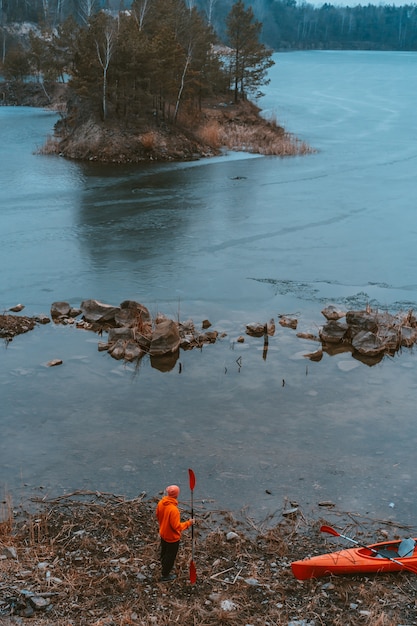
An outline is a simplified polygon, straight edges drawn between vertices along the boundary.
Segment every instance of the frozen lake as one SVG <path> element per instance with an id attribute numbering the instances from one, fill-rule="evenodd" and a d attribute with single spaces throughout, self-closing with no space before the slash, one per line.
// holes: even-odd
<path id="1" fill-rule="evenodd" d="M 33 154 L 51 132 L 56 118 L 53 113 L 25 108 L 0 108 L 0 212 L 0 309 L 23 302 L 27 316 L 48 312 L 52 301 L 65 300 L 76 306 L 91 297 L 113 304 L 132 298 L 173 318 L 193 319 L 197 326 L 206 318 L 227 337 L 201 351 L 182 352 L 177 366 L 164 374 L 145 361 L 138 370 L 97 351 L 98 335 L 49 324 L 0 347 L 0 491 L 12 493 L 15 500 L 40 491 L 51 496 L 78 489 L 102 490 L 132 496 L 143 491 L 155 496 L 167 483 L 178 482 L 186 492 L 189 466 L 197 476 L 195 497 L 213 508 L 248 509 L 259 520 L 282 508 L 286 500 L 298 501 L 303 510 L 317 509 L 319 501 L 332 500 L 342 509 L 413 525 L 417 509 L 413 494 L 417 426 L 414 413 L 417 397 L 417 360 L 414 350 L 407 350 L 370 368 L 345 352 L 313 363 L 303 357 L 319 345 L 297 338 L 294 330 L 278 326 L 264 361 L 262 339 L 247 338 L 244 344 L 235 343 L 249 322 L 276 320 L 281 313 L 297 317 L 300 331 L 316 332 L 325 320 L 319 311 L 331 303 L 345 310 L 373 306 L 392 311 L 417 309 L 416 240 L 417 53 L 374 52 L 301 52 L 276 55 L 270 83 L 260 103 L 266 115 L 274 115 L 286 128 L 318 150 L 314 155 L 285 159 L 237 154 L 191 163 L 106 167 Z M 47 361 L 62 357 L 62 367 L 46 368 Z"/>

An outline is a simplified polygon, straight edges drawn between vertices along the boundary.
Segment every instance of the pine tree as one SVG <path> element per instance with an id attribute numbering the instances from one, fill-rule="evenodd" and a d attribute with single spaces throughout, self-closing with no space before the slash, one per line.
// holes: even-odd
<path id="1" fill-rule="evenodd" d="M 254 94 L 257 98 L 263 94 L 259 91 L 259 86 L 266 85 L 270 82 L 266 77 L 267 71 L 275 63 L 272 59 L 272 51 L 268 50 L 259 40 L 262 28 L 262 24 L 254 19 L 254 14 L 251 6 L 246 10 L 242 0 L 238 0 L 233 6 L 227 17 L 227 35 L 229 44 L 232 50 L 229 56 L 229 68 L 231 87 L 234 92 L 234 100 L 246 99 L 248 93 Z"/>

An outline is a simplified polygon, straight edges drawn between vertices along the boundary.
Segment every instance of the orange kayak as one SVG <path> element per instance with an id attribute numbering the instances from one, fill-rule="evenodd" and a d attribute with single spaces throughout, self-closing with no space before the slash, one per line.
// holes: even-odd
<path id="1" fill-rule="evenodd" d="M 297 579 L 304 580 L 331 575 L 349 575 L 367 573 L 398 572 L 402 570 L 414 571 L 417 575 L 417 539 L 406 539 L 401 541 L 385 542 L 378 543 L 367 546 L 351 548 L 321 555 L 306 559 L 293 562 L 291 566 L 294 575 Z"/>

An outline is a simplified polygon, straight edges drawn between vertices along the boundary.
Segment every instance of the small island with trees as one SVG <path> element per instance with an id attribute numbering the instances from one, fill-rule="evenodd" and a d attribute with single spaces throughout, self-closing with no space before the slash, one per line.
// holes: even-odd
<path id="1" fill-rule="evenodd" d="M 54 28 L 31 30 L 9 50 L 3 61 L 3 74 L 7 82 L 3 87 L 3 100 L 25 104 L 25 96 L 28 92 L 31 105 L 34 97 L 41 103 L 58 108 L 61 114 L 53 136 L 48 138 L 41 152 L 45 154 L 57 154 L 74 159 L 118 163 L 149 161 L 188 160 L 218 154 L 225 149 L 283 156 L 305 154 L 312 151 L 310 147 L 287 132 L 274 120 L 265 120 L 254 102 L 261 94 L 261 88 L 268 83 L 267 72 L 274 63 L 271 50 L 260 41 L 262 25 L 242 0 L 235 1 L 226 19 L 226 43 L 221 42 L 204 14 L 185 0 L 134 0 L 128 10 L 111 10 L 85 11 L 81 20 L 70 15 Z"/>

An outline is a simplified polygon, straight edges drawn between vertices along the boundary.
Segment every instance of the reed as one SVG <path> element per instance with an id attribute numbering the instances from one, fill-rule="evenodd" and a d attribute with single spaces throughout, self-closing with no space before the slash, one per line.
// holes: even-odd
<path id="1" fill-rule="evenodd" d="M 218 122 L 214 120 L 210 120 L 198 129 L 197 135 L 200 140 L 208 145 L 213 148 L 217 149 L 221 147 L 222 143 L 221 139 L 222 135 L 221 128 Z"/>

